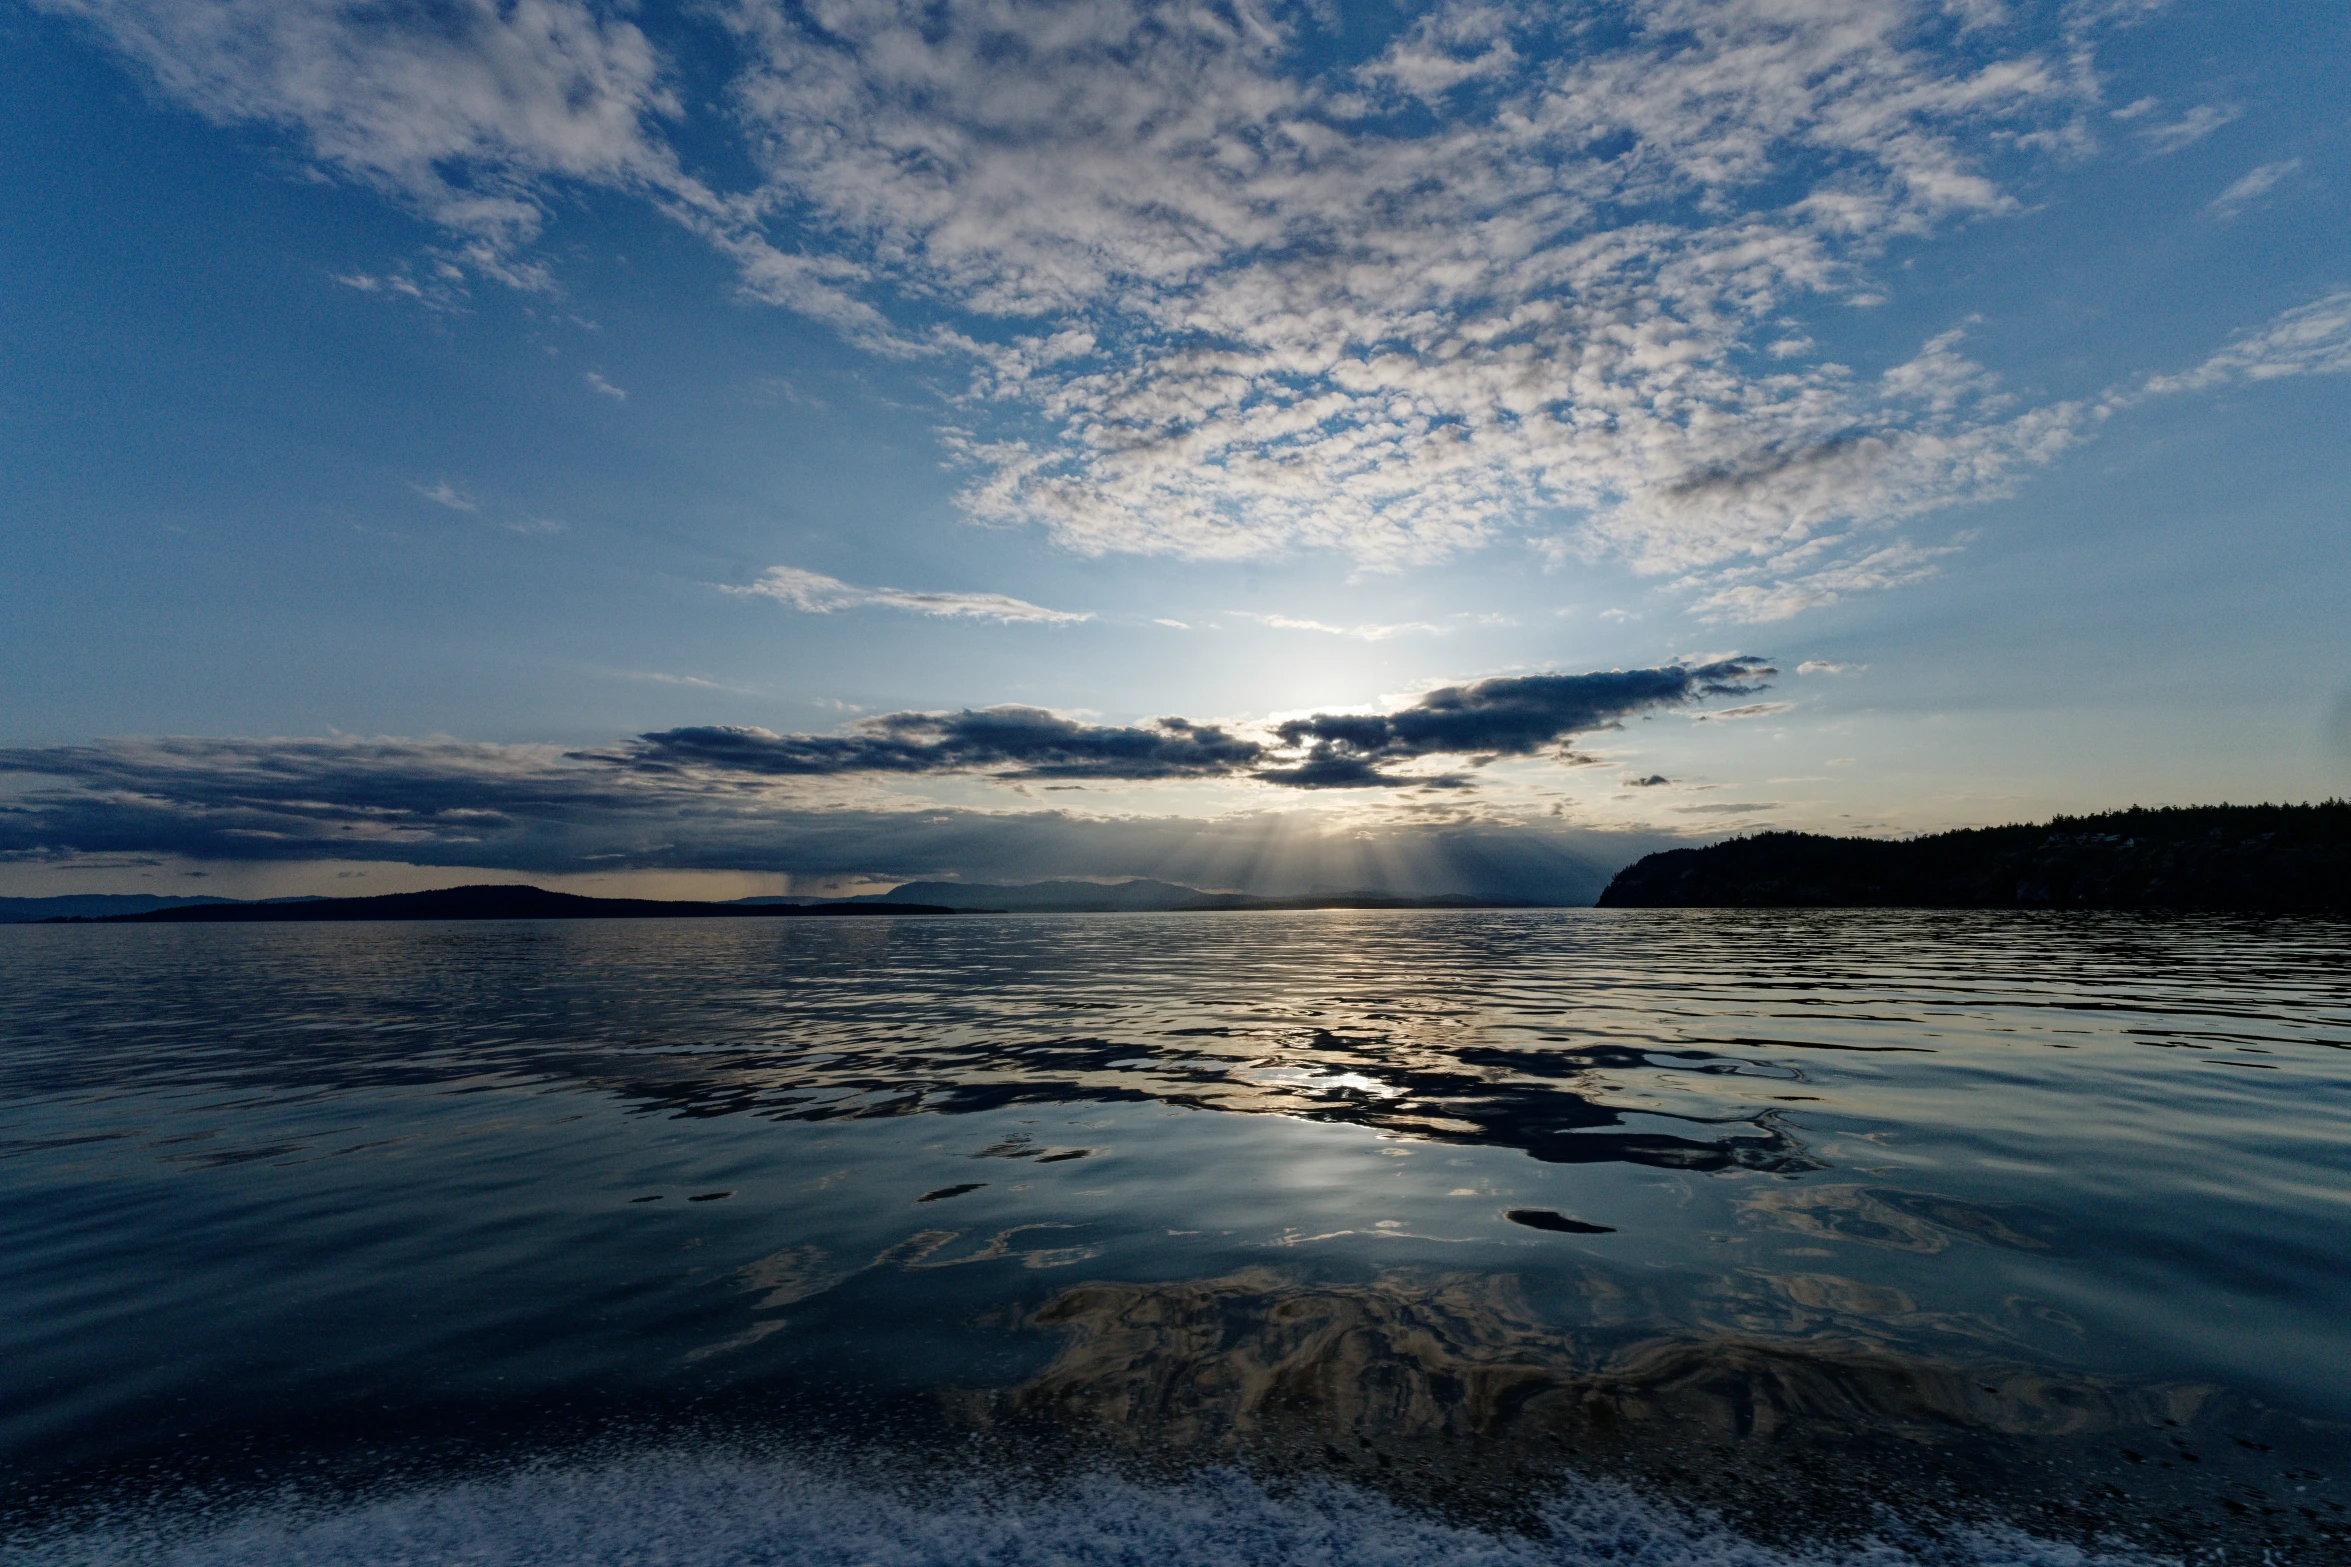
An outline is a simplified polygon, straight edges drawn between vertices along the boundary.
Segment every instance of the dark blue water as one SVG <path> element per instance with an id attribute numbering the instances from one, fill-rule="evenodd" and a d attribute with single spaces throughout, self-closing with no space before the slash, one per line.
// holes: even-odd
<path id="1" fill-rule="evenodd" d="M 857 922 L 621 922 L 0 929 L 0 1486 L 17 1556 L 46 1561 L 779 1561 L 2067 1561 L 2076 1547 L 2249 1563 L 2351 1560 L 2351 927 L 2247 918 L 1855 912 L 1548 911 L 997 917 Z"/>

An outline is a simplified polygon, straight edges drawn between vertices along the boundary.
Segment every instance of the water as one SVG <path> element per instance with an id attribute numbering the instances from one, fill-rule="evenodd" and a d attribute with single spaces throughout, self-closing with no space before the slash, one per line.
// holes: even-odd
<path id="1" fill-rule="evenodd" d="M 1511 1562 L 2079 1561 L 2073 1550 L 2269 1563 L 2351 1561 L 2351 927 L 2325 921 L 2004 913 L 1572 911 L 0 929 L 0 1496 L 18 1557 L 48 1561 Z"/>

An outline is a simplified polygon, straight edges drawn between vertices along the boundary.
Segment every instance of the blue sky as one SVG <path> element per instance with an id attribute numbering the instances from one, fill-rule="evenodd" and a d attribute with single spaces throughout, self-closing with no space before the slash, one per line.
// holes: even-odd
<path id="1" fill-rule="evenodd" d="M 378 891 L 488 877 L 654 891 L 838 890 L 921 876 L 1161 875 L 1276 891 L 1318 884 L 1573 895 L 1647 847 L 1731 829 L 1903 832 L 2141 803 L 2326 797 L 2351 777 L 2341 606 L 2351 579 L 2349 17 L 2330 5 L 1768 3 L 1330 8 L 997 3 L 623 6 L 562 1 L 46 0 L 3 7 L 0 455 L 8 699 L 0 715 L 0 891 Z M 977 743 L 944 714 L 1030 709 Z M 1393 718 L 1368 741 L 1315 715 Z"/>

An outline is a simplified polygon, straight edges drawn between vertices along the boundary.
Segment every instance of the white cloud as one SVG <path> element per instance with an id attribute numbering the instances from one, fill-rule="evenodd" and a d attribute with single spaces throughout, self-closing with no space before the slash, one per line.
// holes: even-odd
<path id="1" fill-rule="evenodd" d="M 1691 607 L 1703 620 L 1761 624 L 1786 619 L 1811 608 L 1826 606 L 1856 592 L 1881 590 L 1912 584 L 1934 574 L 1937 560 L 1956 552 L 1957 546 L 1922 547 L 1898 541 L 1840 559 L 1818 569 L 1805 569 L 1802 549 L 1761 565 L 1723 574 L 1729 581 L 1696 599 Z"/>
<path id="2" fill-rule="evenodd" d="M 1862 664 L 1816 660 L 1807 660 L 1797 664 L 1795 672 L 1800 676 L 1826 674 L 1835 675 L 1861 672 L 1869 666 Z"/>
<path id="3" fill-rule="evenodd" d="M 1884 375 L 1819 359 L 1805 313 L 1885 302 L 1872 269 L 1884 248 L 2016 209 L 1994 167 L 2071 146 L 2097 92 L 2083 12 L 2058 26 L 1977 6 L 1954 35 L 1926 0 L 1623 0 L 1563 54 L 1549 9 L 1444 0 L 1356 70 L 1301 76 L 1289 12 L 1255 0 L 1223 6 L 1036 0 L 724 0 L 712 10 L 736 50 L 725 110 L 750 142 L 757 182 L 722 194 L 686 174 L 669 137 L 691 108 L 639 26 L 585 0 L 450 0 L 425 12 L 331 0 L 35 0 L 92 22 L 174 96 L 215 118 L 284 126 L 321 167 L 385 191 L 456 236 L 449 263 L 529 288 L 548 280 L 521 252 L 567 183 L 634 191 L 733 259 L 745 293 L 808 314 L 878 353 L 965 362 L 972 377 L 947 446 L 972 474 L 961 499 L 975 519 L 1038 525 L 1067 548 L 1227 560 L 1325 548 L 1398 569 L 1532 531 L 1551 558 L 1611 556 L 1678 580 L 1702 614 L 1764 620 L 1924 575 L 1939 551 L 1886 535 L 1898 521 L 2003 491 L 2081 437 L 2085 408 L 2020 408 L 1946 331 Z M 2146 101 L 2114 112 L 2158 151 L 2207 135 L 2238 111 L 2204 104 L 2160 124 Z"/>
<path id="4" fill-rule="evenodd" d="M 2195 369 L 2175 375 L 2152 377 L 2143 386 L 2143 396 L 2200 390 L 2233 382 L 2269 380 L 2289 376 L 2351 372 L 2351 289 L 2344 289 L 2280 314 L 2264 327 L 2239 336 Z"/>
<path id="5" fill-rule="evenodd" d="M 2240 117 L 2244 110 L 2235 104 L 2199 104 L 2190 108 L 2177 121 L 2160 125 L 2149 124 L 2140 128 L 2136 135 L 2158 155 L 2164 155 L 2181 150 Z"/>
<path id="6" fill-rule="evenodd" d="M 212 119 L 262 121 L 290 130 L 321 165 L 393 196 L 465 239 L 467 259 L 511 282 L 536 282 L 536 273 L 504 261 L 512 246 L 535 235 L 545 214 L 540 182 L 557 177 L 644 189 L 676 202 L 708 205 L 709 196 L 684 176 L 653 124 L 680 111 L 649 42 L 636 26 L 575 0 L 446 0 L 426 10 L 358 5 L 345 0 L 32 0 L 41 8 L 86 19 L 149 71 L 162 89 Z"/>
<path id="7" fill-rule="evenodd" d="M 1836 0 L 1804 8 L 1657 0 L 1628 7 L 1629 43 L 1542 59 L 1535 11 L 1441 6 L 1346 82 L 1287 75 L 1283 23 L 1271 12 L 953 3 L 916 12 L 886 0 L 840 0 L 824 9 L 821 34 L 760 0 L 731 13 L 757 63 L 739 91 L 778 196 L 817 216 L 870 271 L 863 289 L 909 321 L 951 299 L 1014 323 L 1001 342 L 935 338 L 974 360 L 973 419 L 1003 425 L 956 441 L 977 472 L 964 501 L 982 519 L 1039 523 L 1072 548 L 1228 559 L 1326 547 L 1390 568 L 1484 544 L 1543 506 L 1587 513 L 1586 544 L 1653 570 L 1701 568 L 1779 552 L 1839 518 L 1879 522 L 1992 489 L 2046 449 L 1981 409 L 1980 375 L 1922 403 L 1816 363 L 1783 318 L 1806 298 L 1846 298 L 1877 244 L 2011 204 L 1964 152 L 1965 133 L 2071 113 L 2067 69 L 2035 55 L 1938 59 L 1908 42 L 1914 10 L 1898 0 Z M 1386 116 L 1409 98 L 1438 111 L 1433 133 L 1397 134 Z M 1797 200 L 1751 208 L 1755 190 L 1808 168 Z"/>
<path id="8" fill-rule="evenodd" d="M 722 591 L 741 596 L 763 596 L 807 613 L 825 614 L 845 609 L 870 606 L 890 607 L 938 617 L 963 617 L 1011 623 L 1069 624 L 1094 619 L 1093 613 L 1052 610 L 1001 594 L 978 593 L 918 592 L 886 587 L 860 587 L 812 571 L 780 566 L 765 571 L 755 583 L 744 587 L 723 586 Z"/>
<path id="9" fill-rule="evenodd" d="M 655 684 L 668 685 L 743 695 L 754 694 L 746 688 L 728 685 L 704 678 L 651 671 L 621 671 L 611 671 L 614 678 Z"/>
<path id="10" fill-rule="evenodd" d="M 2299 157 L 2257 166 L 2234 182 L 2209 204 L 2211 212 L 2223 217 L 2233 216 L 2238 208 L 2267 194 L 2284 179 L 2300 170 L 2303 165 Z"/>
<path id="11" fill-rule="evenodd" d="M 332 281 L 360 292 L 372 294 L 396 294 L 436 308 L 446 308 L 460 292 L 452 288 L 442 287 L 429 292 L 404 273 L 393 272 L 379 275 L 362 273 L 332 274 Z"/>
<path id="12" fill-rule="evenodd" d="M 444 478 L 430 485 L 416 484 L 410 486 L 420 495 L 436 504 L 453 510 L 470 513 L 478 510 L 477 503 Z"/>
<path id="13" fill-rule="evenodd" d="M 1401 635 L 1423 634 L 1442 635 L 1447 628 L 1425 622 L 1409 622 L 1389 624 L 1362 624 L 1344 626 L 1276 614 L 1230 611 L 1234 616 L 1277 629 L 1308 631 L 1375 642 L 1388 640 Z"/>
<path id="14" fill-rule="evenodd" d="M 628 395 L 626 391 L 610 382 L 598 372 L 592 370 L 583 372 L 583 380 L 593 391 L 618 401 L 625 401 Z"/>

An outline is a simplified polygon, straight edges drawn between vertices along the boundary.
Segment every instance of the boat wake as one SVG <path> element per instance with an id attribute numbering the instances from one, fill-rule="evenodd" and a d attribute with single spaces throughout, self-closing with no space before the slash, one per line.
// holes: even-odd
<path id="1" fill-rule="evenodd" d="M 194 1500 L 80 1518 L 9 1538 L 0 1550 L 7 1567 L 284 1567 L 411 1567 L 462 1563 L 472 1567 L 781 1567 L 1423 1567 L 2078 1567 L 2154 1567 L 2154 1559 L 2123 1550 L 2103 1553 L 2000 1529 L 1923 1533 L 1890 1520 L 1875 1537 L 1832 1547 L 1779 1548 L 1744 1537 L 1714 1520 L 1645 1501 L 1609 1484 L 1582 1485 L 1530 1512 L 1534 1528 L 1498 1531 L 1431 1517 L 1364 1490 L 1322 1480 L 1282 1489 L 1228 1470 L 1156 1485 L 1099 1473 L 1040 1483 L 975 1474 L 896 1481 L 844 1477 L 831 1465 L 671 1450 L 591 1463 L 546 1464 L 327 1504 L 288 1495 L 229 1503 Z"/>

